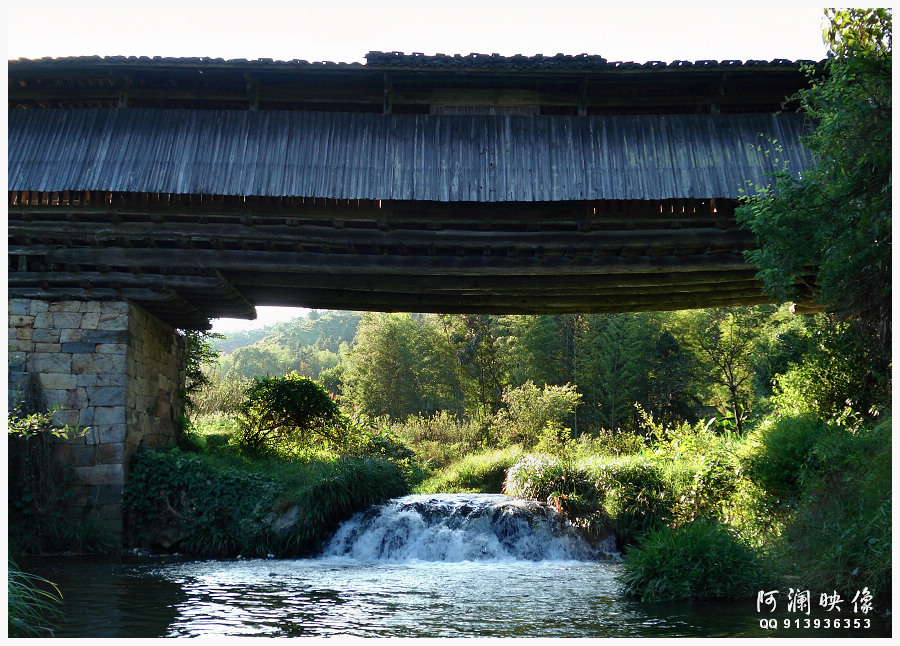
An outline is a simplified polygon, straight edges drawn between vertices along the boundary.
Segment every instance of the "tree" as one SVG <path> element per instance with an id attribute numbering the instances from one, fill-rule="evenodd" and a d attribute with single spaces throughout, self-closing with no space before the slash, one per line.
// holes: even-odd
<path id="1" fill-rule="evenodd" d="M 810 270 L 816 275 L 811 287 L 826 310 L 854 322 L 879 346 L 883 367 L 889 362 L 891 330 L 891 255 L 892 13 L 890 9 L 828 9 L 825 39 L 830 49 L 823 76 L 810 71 L 812 84 L 795 97 L 816 128 L 804 143 L 815 156 L 816 164 L 798 176 L 790 169 L 776 169 L 774 188 L 758 188 L 737 211 L 737 220 L 757 234 L 759 248 L 745 253 L 749 261 L 756 264 L 767 291 L 780 301 L 795 300 Z"/>
<path id="2" fill-rule="evenodd" d="M 345 393 L 353 404 L 366 414 L 372 416 L 388 415 L 396 420 L 415 414 L 458 409 L 456 377 L 452 354 L 436 318 L 428 316 L 414 316 L 408 313 L 366 313 L 361 319 L 353 345 L 347 355 L 342 375 Z"/>
<path id="3" fill-rule="evenodd" d="M 202 331 L 190 330 L 181 330 L 184 341 L 184 349 L 182 359 L 182 368 L 184 376 L 184 390 L 185 406 L 190 407 L 194 406 L 193 396 L 204 386 L 209 383 L 209 378 L 204 370 L 205 367 L 216 363 L 220 355 L 219 351 L 212 345 L 211 340 L 225 338 L 224 335 Z"/>
<path id="4" fill-rule="evenodd" d="M 497 317 L 486 315 L 444 315 L 440 317 L 446 337 L 455 354 L 457 363 L 469 390 L 467 409 L 471 416 L 477 420 L 489 420 L 500 407 L 503 386 L 507 383 L 507 362 L 505 362 L 505 340 L 509 339 L 499 328 Z"/>
<path id="5" fill-rule="evenodd" d="M 503 407 L 497 413 L 491 423 L 493 441 L 502 446 L 519 442 L 528 448 L 535 446 L 543 437 L 550 436 L 556 441 L 567 438 L 568 432 L 564 430 L 562 424 L 565 418 L 574 411 L 581 397 L 572 384 L 566 384 L 561 386 L 547 385 L 540 389 L 531 380 L 515 388 L 505 387 L 502 396 Z"/>
<path id="6" fill-rule="evenodd" d="M 279 346 L 266 343 L 259 343 L 237 349 L 230 355 L 226 372 L 227 376 L 248 379 L 258 376 L 281 376 L 289 372 L 289 365 L 290 361 L 283 349 Z"/>
<path id="7" fill-rule="evenodd" d="M 727 393 L 722 402 L 722 407 L 727 411 L 730 407 L 730 414 L 736 432 L 743 433 L 743 421 L 750 409 L 753 398 L 751 386 L 753 375 L 753 351 L 765 317 L 763 311 L 757 307 L 738 307 L 703 310 L 699 314 L 696 342 L 700 351 L 713 366 L 713 374 L 717 376 Z"/>
<path id="8" fill-rule="evenodd" d="M 695 422 L 697 417 L 694 410 L 698 400 L 694 385 L 699 381 L 698 363 L 694 355 L 682 345 L 670 331 L 666 330 L 660 332 L 653 346 L 651 354 L 645 405 L 647 411 L 661 424 L 672 424 L 678 421 Z"/>
<path id="9" fill-rule="evenodd" d="M 256 377 L 245 393 L 244 399 L 238 407 L 239 429 L 239 443 L 251 451 L 290 449 L 292 445 L 309 446 L 317 443 L 326 447 L 342 447 L 347 443 L 346 429 L 338 404 L 317 382 L 292 372 L 282 377 Z"/>
<path id="10" fill-rule="evenodd" d="M 637 315 L 623 313 L 608 315 L 597 315 L 589 317 L 585 338 L 586 347 L 583 356 L 581 381 L 586 393 L 590 393 L 586 403 L 598 406 L 597 417 L 600 425 L 612 431 L 631 427 L 634 415 L 634 402 L 641 400 L 641 392 L 646 383 L 648 372 L 644 319 Z"/>

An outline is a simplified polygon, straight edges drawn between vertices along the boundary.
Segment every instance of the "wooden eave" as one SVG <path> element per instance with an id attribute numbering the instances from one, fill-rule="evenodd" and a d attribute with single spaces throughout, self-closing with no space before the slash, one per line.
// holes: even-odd
<path id="1" fill-rule="evenodd" d="M 753 236 L 737 227 L 733 215 L 735 202 L 692 200 L 481 204 L 390 202 L 93 193 L 95 194 L 11 194 L 9 208 L 9 295 L 36 298 L 128 298 L 175 326 L 204 328 L 211 317 L 255 318 L 254 305 L 299 305 L 311 308 L 466 313 L 557 313 L 642 311 L 769 303 L 742 252 L 755 247 Z"/>

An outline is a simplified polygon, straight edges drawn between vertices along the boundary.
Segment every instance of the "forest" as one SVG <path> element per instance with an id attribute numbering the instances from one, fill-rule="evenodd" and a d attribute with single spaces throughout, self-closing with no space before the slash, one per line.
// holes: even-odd
<path id="1" fill-rule="evenodd" d="M 849 326 L 826 315 L 793 315 L 789 305 L 741 308 L 591 315 L 506 316 L 314 311 L 307 317 L 260 331 L 264 335 L 251 344 L 225 351 L 232 339 L 210 339 L 211 346 L 220 352 L 219 362 L 205 367 L 206 379 L 192 399 L 198 415 L 236 412 L 237 398 L 255 376 L 280 377 L 291 372 L 318 381 L 348 409 L 387 424 L 439 415 L 482 428 L 478 443 L 489 444 L 490 421 L 508 407 L 511 395 L 529 388 L 566 399 L 568 411 L 561 419 L 573 439 L 602 432 L 641 434 L 644 414 L 664 424 L 710 422 L 715 430 L 742 433 L 748 425 L 775 412 L 794 415 L 817 412 L 834 421 L 844 421 L 876 396 L 877 386 L 865 377 L 874 360 Z"/>

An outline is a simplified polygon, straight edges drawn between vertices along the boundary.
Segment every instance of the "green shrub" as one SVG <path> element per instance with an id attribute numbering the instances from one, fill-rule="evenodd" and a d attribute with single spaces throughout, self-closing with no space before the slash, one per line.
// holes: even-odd
<path id="1" fill-rule="evenodd" d="M 866 336 L 852 323 L 836 321 L 832 315 L 819 314 L 815 317 L 808 330 L 810 350 L 799 363 L 793 365 L 784 373 L 775 377 L 775 392 L 770 403 L 785 416 L 798 417 L 813 415 L 844 426 L 856 425 L 861 422 L 863 411 L 884 406 L 890 399 L 891 376 L 882 374 L 875 366 L 883 365 L 883 356 L 873 352 Z"/>
<path id="2" fill-rule="evenodd" d="M 52 637 L 57 621 L 63 618 L 62 596 L 57 586 L 43 578 L 33 574 L 22 572 L 13 559 L 8 556 L 8 638 L 31 637 Z"/>
<path id="3" fill-rule="evenodd" d="M 224 376 L 215 374 L 210 371 L 205 380 L 200 384 L 193 394 L 191 412 L 197 415 L 236 414 L 240 403 L 243 399 L 246 390 L 250 384 L 250 380 L 232 375 Z"/>
<path id="4" fill-rule="evenodd" d="M 763 563 L 754 550 L 733 532 L 717 521 L 699 519 L 677 528 L 660 527 L 644 537 L 639 546 L 628 551 L 618 577 L 627 596 L 646 601 L 695 601 L 752 597 L 768 583 Z"/>
<path id="5" fill-rule="evenodd" d="M 374 458 L 360 459 L 344 458 L 328 464 L 326 472 L 309 485 L 291 495 L 289 501 L 281 504 L 299 504 L 305 522 L 285 538 L 285 547 L 289 553 L 303 554 L 320 547 L 339 523 L 348 518 L 354 513 L 367 507 L 409 493 L 409 488 L 400 469 L 392 463 Z"/>
<path id="6" fill-rule="evenodd" d="M 612 525 L 603 507 L 604 491 L 598 487 L 590 472 L 572 461 L 554 456 L 533 454 L 525 456 L 509 469 L 504 487 L 505 493 L 516 497 L 547 502 L 553 505 L 571 521 L 584 529 L 596 532 L 600 535 L 608 534 Z"/>
<path id="7" fill-rule="evenodd" d="M 460 418 L 446 411 L 440 411 L 430 416 L 418 415 L 410 416 L 402 422 L 389 420 L 385 418 L 376 421 L 380 426 L 414 452 L 421 462 L 432 467 L 440 468 L 448 465 L 461 456 L 476 450 L 479 445 L 481 430 L 475 423 Z"/>
<path id="8" fill-rule="evenodd" d="M 400 467 L 386 460 L 374 458 L 346 458 L 294 463 L 254 461 L 229 457 L 186 454 L 174 447 L 154 450 L 141 447 L 132 460 L 124 500 L 128 521 L 128 532 L 131 543 L 179 550 L 202 556 L 267 555 L 303 555 L 320 544 L 339 521 L 346 520 L 355 510 L 407 493 L 409 489 Z M 271 524 L 278 514 L 298 506 L 302 522 L 282 535 L 275 533 Z M 241 467 L 225 466 L 228 461 Z"/>
<path id="9" fill-rule="evenodd" d="M 420 493 L 468 493 L 472 492 L 485 493 L 502 493 L 508 470 L 514 465 L 521 455 L 521 447 L 514 446 L 503 449 L 489 450 L 465 456 L 428 479 L 415 489 Z"/>
<path id="10" fill-rule="evenodd" d="M 517 388 L 504 388 L 502 395 L 503 406 L 490 423 L 490 435 L 493 443 L 499 446 L 519 444 L 528 449 L 535 447 L 546 435 L 559 436 L 564 430 L 561 422 L 573 412 L 581 397 L 574 385 L 568 384 L 561 386 L 548 385 L 540 389 L 530 380 Z M 568 431 L 564 431 L 564 437 L 568 437 Z"/>
<path id="11" fill-rule="evenodd" d="M 132 459 L 124 494 L 124 505 L 128 515 L 131 540 L 138 544 L 152 545 L 168 532 L 173 521 L 178 527 L 178 534 L 169 538 L 180 550 L 201 555 L 216 556 L 230 556 L 240 553 L 266 554 L 271 548 L 271 539 L 261 521 L 275 501 L 277 490 L 272 479 L 261 474 L 225 469 L 215 470 L 203 462 L 199 456 L 182 452 L 175 448 L 152 450 L 142 446 Z"/>
<path id="12" fill-rule="evenodd" d="M 801 478 L 804 471 L 812 466 L 807 463 L 813 454 L 814 446 L 836 430 L 823 421 L 812 416 L 786 417 L 767 423 L 760 424 L 750 437 L 750 448 L 745 457 L 745 467 L 747 476 L 762 487 L 770 497 L 774 505 L 789 505 L 799 495 Z"/>
<path id="13" fill-rule="evenodd" d="M 667 480 L 665 470 L 661 464 L 643 455 L 622 457 L 598 463 L 589 472 L 596 485 L 597 490 L 606 492 L 603 498 L 603 506 L 623 542 L 629 544 L 635 542 L 642 534 L 671 522 L 675 503 L 675 493 Z"/>
<path id="14" fill-rule="evenodd" d="M 646 446 L 646 438 L 639 434 L 627 431 L 613 431 L 606 429 L 602 429 L 597 432 L 596 437 L 590 438 L 584 434 L 579 439 L 585 447 L 583 451 L 589 450 L 593 453 L 603 455 L 632 455 L 641 452 Z"/>
<path id="15" fill-rule="evenodd" d="M 375 424 L 363 418 L 359 415 L 354 415 L 350 421 L 355 428 L 352 434 L 354 438 L 354 448 L 349 452 L 348 457 L 366 458 L 376 458 L 387 461 L 397 466 L 401 471 L 409 484 L 416 484 L 422 481 L 426 476 L 426 472 L 423 468 L 415 453 L 411 450 L 397 437 L 392 433 L 390 427 L 376 428 Z"/>
<path id="16" fill-rule="evenodd" d="M 343 447 L 347 444 L 346 425 L 337 403 L 318 383 L 306 377 L 291 373 L 280 378 L 255 377 L 253 383 L 245 392 L 243 401 L 238 405 L 238 416 L 240 427 L 238 439 L 240 445 L 251 452 L 280 451 L 289 451 L 298 446 L 304 447 L 317 444 L 328 447 Z"/>
<path id="17" fill-rule="evenodd" d="M 892 579 L 892 459 L 891 418 L 886 418 L 871 429 L 863 428 L 854 434 L 841 428 L 820 439 L 811 451 L 801 481 L 802 493 L 777 545 L 783 568 L 811 588 L 834 589 L 850 594 L 867 586 L 883 607 L 889 605 Z"/>
<path id="18" fill-rule="evenodd" d="M 530 454 L 521 458 L 508 470 L 504 490 L 508 495 L 529 500 L 546 501 L 553 496 L 578 494 L 583 496 L 595 492 L 594 485 L 572 463 L 559 457 L 540 454 Z"/>
<path id="19" fill-rule="evenodd" d="M 675 524 L 683 524 L 702 516 L 707 516 L 721 520 L 728 520 L 732 507 L 732 498 L 742 483 L 741 468 L 736 458 L 728 454 L 715 453 L 708 455 L 702 455 L 685 469 L 686 480 L 682 486 L 673 486 L 677 501 L 673 510 Z"/>
<path id="20" fill-rule="evenodd" d="M 114 548 L 113 542 L 93 517 L 76 517 L 71 513 L 70 502 L 74 494 L 72 487 L 74 479 L 72 467 L 63 465 L 52 456 L 52 445 L 58 438 L 71 439 L 80 435 L 83 430 L 57 426 L 54 422 L 54 412 L 48 411 L 25 414 L 23 410 L 17 410 L 18 415 L 10 415 L 8 419 L 8 522 L 9 550 L 15 554 L 35 554 L 60 551 L 85 552 L 111 552 Z"/>

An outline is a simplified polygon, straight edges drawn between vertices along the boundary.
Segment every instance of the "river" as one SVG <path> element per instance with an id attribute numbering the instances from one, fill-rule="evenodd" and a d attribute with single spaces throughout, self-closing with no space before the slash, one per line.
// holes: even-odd
<path id="1" fill-rule="evenodd" d="M 281 637 L 305 636 L 412 637 L 633 637 L 890 636 L 890 627 L 873 615 L 813 612 L 811 616 L 787 614 L 784 609 L 758 611 L 756 599 L 724 603 L 641 603 L 624 599 L 614 578 L 621 564 L 605 545 L 589 546 L 550 522 L 542 510 L 526 509 L 501 497 L 455 497 L 429 500 L 443 507 L 439 513 L 413 496 L 358 516 L 344 524 L 318 558 L 201 560 L 132 554 L 109 557 L 50 557 L 22 560 L 21 567 L 57 583 L 65 598 L 66 618 L 56 633 L 56 637 L 115 637 L 120 638 L 246 636 Z M 851 620 L 850 629 L 832 626 L 836 618 Z M 852 619 L 862 620 L 854 629 Z"/>

